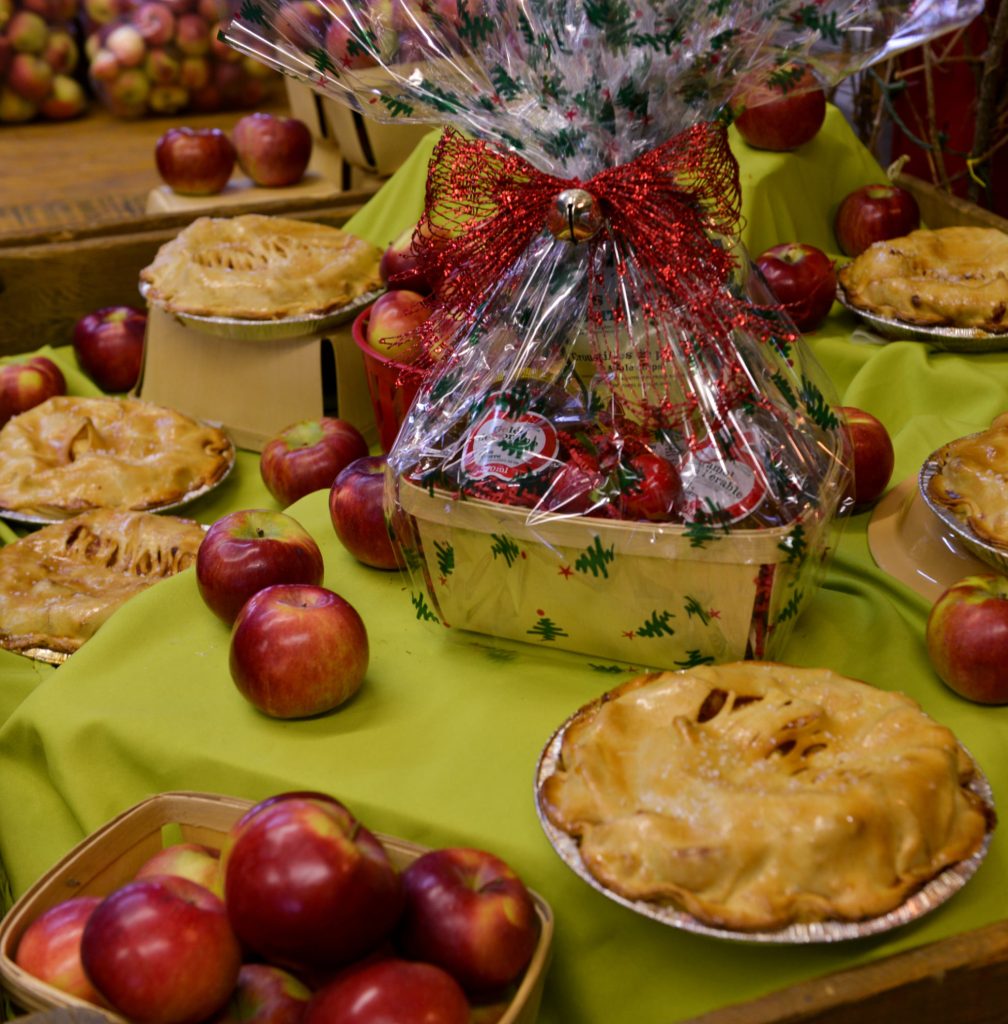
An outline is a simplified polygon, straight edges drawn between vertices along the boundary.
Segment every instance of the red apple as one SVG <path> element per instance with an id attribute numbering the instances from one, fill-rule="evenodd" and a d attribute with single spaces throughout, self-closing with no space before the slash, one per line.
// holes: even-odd
<path id="1" fill-rule="evenodd" d="M 11 417 L 34 407 L 51 397 L 66 394 L 65 380 L 59 368 L 46 357 L 36 356 L 24 362 L 10 363 L 0 366 L 0 426 L 7 422 Z"/>
<path id="2" fill-rule="evenodd" d="M 324 572 L 322 555 L 316 540 L 294 519 L 285 513 L 269 510 L 253 509 L 230 512 L 211 525 L 197 552 L 196 577 L 199 591 L 206 605 L 227 624 L 232 624 L 246 601 L 262 588 L 280 583 L 321 584 Z"/>
<path id="3" fill-rule="evenodd" d="M 84 972 L 80 954 L 81 938 L 85 926 L 93 911 L 101 902 L 101 897 L 76 897 L 64 901 L 48 909 L 30 923 L 19 940 L 14 958 L 16 964 L 35 977 L 61 991 L 95 1004 L 102 1004 L 102 999 Z"/>
<path id="4" fill-rule="evenodd" d="M 138 68 L 143 64 L 147 50 L 145 41 L 138 28 L 134 25 L 124 22 L 112 28 L 104 38 L 104 46 L 114 54 L 121 68 Z"/>
<path id="5" fill-rule="evenodd" d="M 851 462 L 852 480 L 845 496 L 852 498 L 856 509 L 871 504 L 883 494 L 891 478 L 895 460 L 893 444 L 886 428 L 877 418 L 864 410 L 854 407 L 840 407 L 836 410 L 843 418 L 848 428 L 853 447 Z"/>
<path id="6" fill-rule="evenodd" d="M 210 25 L 199 13 L 183 13 L 177 19 L 174 41 L 179 50 L 185 55 L 194 56 L 204 56 L 210 52 Z"/>
<path id="7" fill-rule="evenodd" d="M 260 474 L 270 494 L 285 506 L 316 490 L 329 488 L 341 470 L 355 460 L 368 454 L 369 448 L 366 440 L 359 430 L 348 422 L 334 417 L 323 417 L 318 419 L 300 421 L 287 427 L 278 435 L 267 442 L 260 456 Z"/>
<path id="8" fill-rule="evenodd" d="M 191 842 L 180 842 L 168 846 L 149 857 L 135 873 L 134 878 L 138 879 L 163 874 L 173 875 L 186 878 L 213 891 L 219 891 L 219 851 L 199 843 Z"/>
<path id="9" fill-rule="evenodd" d="M 240 169 L 257 185 L 269 187 L 286 187 L 301 180 L 309 163 L 313 145 L 311 132 L 304 122 L 295 118 L 278 116 L 265 112 L 256 112 L 238 119 L 232 131 L 232 137 Z"/>
<path id="10" fill-rule="evenodd" d="M 470 1010 L 465 994 L 451 975 L 432 964 L 389 958 L 354 966 L 320 988 L 309 1003 L 302 1024 L 470 1024 Z"/>
<path id="11" fill-rule="evenodd" d="M 87 106 L 87 98 L 83 88 L 77 80 L 65 74 L 54 75 L 52 90 L 39 106 L 40 115 L 49 120 L 68 120 L 83 113 Z"/>
<path id="12" fill-rule="evenodd" d="M 86 974 L 109 1005 L 130 1020 L 147 1024 L 195 1024 L 221 1009 L 236 984 L 241 961 L 241 949 L 230 926 L 224 901 L 204 887 L 181 877 L 162 875 L 128 883 L 107 896 L 91 914 L 81 938 L 81 954 Z"/>
<path id="13" fill-rule="evenodd" d="M 596 463 L 585 460 L 584 464 L 576 462 L 566 462 L 562 464 L 553 477 L 546 492 L 543 496 L 540 507 L 558 514 L 584 515 L 603 506 L 607 501 L 601 489 L 605 482 L 605 477 Z"/>
<path id="14" fill-rule="evenodd" d="M 441 278 L 437 269 L 428 262 L 423 263 L 413 250 L 413 240 L 418 231 L 424 235 L 425 229 L 412 224 L 397 236 L 384 250 L 379 265 L 379 273 L 382 279 L 390 289 L 404 289 L 425 295 L 429 295 L 436 290 Z"/>
<path id="15" fill-rule="evenodd" d="M 7 74 L 6 85 L 21 97 L 34 104 L 40 104 L 48 95 L 52 86 L 54 74 L 52 69 L 41 56 L 29 53 L 14 53 Z"/>
<path id="16" fill-rule="evenodd" d="M 413 332 L 427 319 L 430 309 L 424 296 L 409 289 L 397 289 L 385 292 L 370 306 L 366 330 L 366 342 L 378 353 L 400 363 L 410 364 L 419 360 L 423 354 L 423 345 Z"/>
<path id="17" fill-rule="evenodd" d="M 408 956 L 438 965 L 450 973 L 469 994 L 491 994 L 514 982 L 528 965 L 538 941 L 538 922 L 533 899 L 521 879 L 502 859 L 487 851 L 461 847 L 432 849 L 409 864 L 402 874 L 405 901 L 398 939 Z"/>
<path id="18" fill-rule="evenodd" d="M 823 251 L 809 244 L 795 242 L 776 245 L 762 252 L 755 261 L 776 301 L 785 309 L 798 329 L 805 332 L 815 330 L 829 313 L 836 296 L 837 281 L 833 262 Z"/>
<path id="19" fill-rule="evenodd" d="M 100 308 L 82 317 L 75 323 L 72 341 L 75 354 L 82 369 L 99 387 L 108 392 L 126 392 L 134 387 L 138 379 L 142 363 L 147 316 L 146 311 L 130 306 L 120 305 Z"/>
<path id="20" fill-rule="evenodd" d="M 345 548 L 359 561 L 368 566 L 389 570 L 402 567 L 403 563 L 400 553 L 392 541 L 384 509 L 385 478 L 387 464 L 385 456 L 363 456 L 342 469 L 331 486 L 329 497 L 330 517 L 337 536 Z"/>
<path id="21" fill-rule="evenodd" d="M 732 102 L 732 109 L 737 112 L 734 123 L 739 134 L 752 147 L 774 151 L 793 150 L 809 141 L 817 134 L 825 119 L 826 107 L 825 93 L 812 71 L 806 66 L 788 64 L 763 73 L 745 83 Z"/>
<path id="22" fill-rule="evenodd" d="M 369 653 L 367 631 L 357 611 L 339 595 L 322 587 L 288 583 L 272 585 L 254 594 L 238 613 L 231 636 L 229 665 L 232 678 L 242 695 L 254 706 L 271 717 L 287 719 L 309 717 L 330 711 L 348 701 L 361 687 L 368 667 Z"/>
<path id="23" fill-rule="evenodd" d="M 956 693 L 974 702 L 991 705 L 1008 703 L 1008 577 L 993 573 L 983 573 L 963 578 L 944 591 L 932 607 L 926 625 L 926 642 L 929 658 L 940 679 Z"/>
<path id="24" fill-rule="evenodd" d="M 848 256 L 855 257 L 876 242 L 904 236 L 920 226 L 920 214 L 918 204 L 911 192 L 895 184 L 869 184 L 851 192 L 841 201 L 834 218 L 834 232 L 841 250 Z"/>
<path id="25" fill-rule="evenodd" d="M 173 127 L 164 132 L 157 141 L 155 147 L 155 161 L 160 176 L 176 193 L 187 195 L 209 195 L 221 192 L 231 177 L 236 157 L 234 146 L 225 132 L 218 128 Z"/>
<path id="26" fill-rule="evenodd" d="M 147 45 L 154 47 L 164 46 L 173 38 L 175 27 L 175 16 L 168 6 L 156 0 L 145 0 L 131 13 L 131 18 Z"/>
<path id="27" fill-rule="evenodd" d="M 401 879 L 380 842 L 343 804 L 332 798 L 291 795 L 280 800 L 270 799 L 250 809 L 232 827 L 225 841 L 222 857 L 226 901 L 233 927 L 243 942 L 269 961 L 295 968 L 327 969 L 342 966 L 378 947 L 390 934 L 401 912 Z"/>
<path id="28" fill-rule="evenodd" d="M 299 1024 L 312 993 L 307 986 L 283 969 L 269 964 L 247 963 L 241 967 L 236 986 L 224 1010 L 213 1019 L 213 1024 Z"/>
<path id="29" fill-rule="evenodd" d="M 345 3 L 338 2 L 334 18 L 327 27 L 325 37 L 325 47 L 327 53 L 337 65 L 350 69 L 376 66 L 378 62 L 376 58 L 360 41 L 360 32 L 355 26 L 352 16 L 347 12 Z"/>
<path id="30" fill-rule="evenodd" d="M 673 516 L 682 492 L 681 480 L 675 467 L 667 460 L 649 451 L 644 451 L 633 455 L 629 461 L 628 481 L 620 497 L 620 513 L 622 518 L 655 521 L 669 521 Z"/>

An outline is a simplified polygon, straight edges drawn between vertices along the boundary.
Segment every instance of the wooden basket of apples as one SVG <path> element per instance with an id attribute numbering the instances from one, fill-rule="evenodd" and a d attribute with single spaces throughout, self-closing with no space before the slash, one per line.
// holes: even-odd
<path id="1" fill-rule="evenodd" d="M 15 1005 L 26 1010 L 99 1008 L 111 1021 L 135 1020 L 160 1024 L 243 1021 L 264 1024 L 358 1024 L 387 1019 L 416 1024 L 436 1018 L 446 1024 L 531 1024 L 537 1016 L 554 924 L 550 907 L 493 853 L 465 848 L 425 849 L 398 838 L 370 833 L 340 801 L 321 793 L 283 793 L 255 804 L 219 795 L 177 792 L 156 795 L 122 813 L 75 848 L 17 901 L 0 926 L 0 980 Z"/>

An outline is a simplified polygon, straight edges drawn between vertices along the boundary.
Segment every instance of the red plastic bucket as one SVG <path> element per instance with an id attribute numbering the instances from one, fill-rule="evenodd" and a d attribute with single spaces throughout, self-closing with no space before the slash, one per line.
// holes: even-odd
<path id="1" fill-rule="evenodd" d="M 393 360 L 375 351 L 366 341 L 366 330 L 371 309 L 370 305 L 356 317 L 352 325 L 352 336 L 362 354 L 369 393 L 378 429 L 382 450 L 387 453 L 393 444 L 422 381 L 422 375 L 416 368 Z"/>

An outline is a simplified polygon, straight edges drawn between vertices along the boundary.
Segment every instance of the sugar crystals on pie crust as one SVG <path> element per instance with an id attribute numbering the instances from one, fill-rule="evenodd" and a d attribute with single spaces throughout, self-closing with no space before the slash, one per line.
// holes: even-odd
<path id="1" fill-rule="evenodd" d="M 822 670 L 754 661 L 639 676 L 581 710 L 565 727 L 555 770 L 540 782 L 539 802 L 550 823 L 578 840 L 581 860 L 590 874 L 606 888 L 627 899 L 667 902 L 710 926 L 742 931 L 778 930 L 792 923 L 830 920 L 857 921 L 890 912 L 943 869 L 976 853 L 992 823 L 991 813 L 968 786 L 976 769 L 950 730 L 928 717 L 912 699 Z"/>

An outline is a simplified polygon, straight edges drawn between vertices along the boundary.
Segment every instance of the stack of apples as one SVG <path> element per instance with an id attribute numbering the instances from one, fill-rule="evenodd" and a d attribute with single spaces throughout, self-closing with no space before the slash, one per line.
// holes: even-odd
<path id="1" fill-rule="evenodd" d="M 502 1013 L 535 952 L 541 930 L 533 896 L 515 871 L 492 852 L 468 847 L 438 847 L 397 868 L 384 845 L 341 801 L 322 793 L 290 792 L 257 802 L 232 825 L 220 850 L 190 842 L 166 847 L 148 860 L 130 880 L 103 897 L 81 896 L 59 903 L 36 918 L 21 936 L 14 958 L 22 969 L 66 993 L 150 1024 L 231 1024 L 380 1024 L 470 1024 L 475 1012 L 488 1021 Z"/>
<path id="2" fill-rule="evenodd" d="M 79 48 L 73 29 L 73 20 L 77 12 L 77 0 L 0 0 L 0 123 L 18 123 L 40 118 L 51 120 L 67 120 L 84 112 L 88 104 L 85 92 L 74 75 L 80 60 Z"/>
<path id="3" fill-rule="evenodd" d="M 135 118 L 150 114 L 168 114 L 186 110 L 205 112 L 256 107 L 266 99 L 277 74 L 262 62 L 249 58 L 217 38 L 228 16 L 227 0 L 127 0 L 84 0 L 90 28 L 85 44 L 90 81 L 102 102 L 116 117 Z"/>

